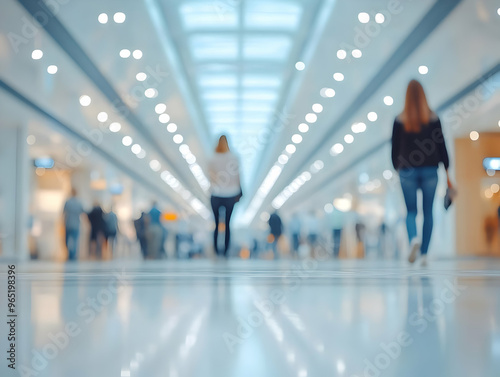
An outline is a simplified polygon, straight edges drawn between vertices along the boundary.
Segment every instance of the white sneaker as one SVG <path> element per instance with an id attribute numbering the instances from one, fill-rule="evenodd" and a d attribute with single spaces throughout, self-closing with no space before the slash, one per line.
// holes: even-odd
<path id="1" fill-rule="evenodd" d="M 409 263 L 414 263 L 417 258 L 419 253 L 420 253 L 420 249 L 421 245 L 420 241 L 416 238 L 414 238 L 411 242 L 411 249 L 410 254 L 408 259 Z"/>
<path id="2" fill-rule="evenodd" d="M 422 267 L 427 267 L 427 257 L 428 256 L 424 255 L 421 257 L 421 261 L 420 263 Z"/>

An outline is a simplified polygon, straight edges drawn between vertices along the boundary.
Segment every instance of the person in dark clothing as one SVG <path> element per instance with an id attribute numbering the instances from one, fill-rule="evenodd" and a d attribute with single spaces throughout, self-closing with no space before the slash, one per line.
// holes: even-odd
<path id="1" fill-rule="evenodd" d="M 64 213 L 65 233 L 65 239 L 66 245 L 68 252 L 68 261 L 75 261 L 78 257 L 79 231 L 80 227 L 80 218 L 84 211 L 82 205 L 80 201 L 77 197 L 77 193 L 75 189 L 72 189 L 71 193 L 71 197 L 65 202 L 63 213 Z"/>
<path id="2" fill-rule="evenodd" d="M 113 210 L 113 207 L 111 207 L 110 211 L 104 215 L 105 224 L 106 228 L 106 234 L 105 232 L 106 239 L 108 246 L 111 255 L 113 255 L 116 241 L 116 237 L 118 232 L 118 221 L 117 216 Z"/>
<path id="3" fill-rule="evenodd" d="M 394 168 L 398 171 L 407 209 L 406 224 L 411 247 L 409 262 L 413 263 L 421 251 L 422 259 L 422 266 L 427 264 L 426 258 L 433 228 L 433 216 L 432 211 L 434 198 L 438 180 L 437 170 L 440 163 L 442 163 L 448 175 L 449 160 L 440 120 L 436 114 L 429 108 L 422 85 L 417 80 L 412 80 L 409 84 L 407 89 L 405 107 L 403 111 L 396 119 L 393 126 L 392 143 L 392 161 Z M 421 241 L 417 236 L 416 218 L 417 214 L 417 190 L 422 190 L 424 220 Z M 452 188 L 452 184 L 448 176 L 448 188 Z"/>
<path id="4" fill-rule="evenodd" d="M 136 236 L 139 242 L 141 250 L 141 254 L 145 260 L 147 255 L 146 228 L 146 224 L 145 217 L 147 216 L 145 212 L 142 212 L 140 218 L 135 220 L 134 222 L 134 226 L 136 231 Z"/>
<path id="5" fill-rule="evenodd" d="M 95 201 L 93 209 L 87 214 L 91 227 L 90 238 L 90 248 L 89 255 L 95 255 L 97 259 L 102 259 L 102 246 L 105 239 L 106 225 L 104 218 L 104 213 L 102 209 L 99 204 Z"/>
<path id="6" fill-rule="evenodd" d="M 268 222 L 270 229 L 270 233 L 272 237 L 272 248 L 274 256 L 274 259 L 278 259 L 278 250 L 277 248 L 278 242 L 283 232 L 283 226 L 282 221 L 280 217 L 277 212 L 274 212 L 274 213 L 270 215 Z"/>

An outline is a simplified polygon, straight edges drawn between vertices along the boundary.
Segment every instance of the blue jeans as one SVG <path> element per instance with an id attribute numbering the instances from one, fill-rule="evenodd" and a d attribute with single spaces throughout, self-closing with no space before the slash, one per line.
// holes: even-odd
<path id="1" fill-rule="evenodd" d="M 79 230 L 77 229 L 66 229 L 66 235 L 65 240 L 66 246 L 68 250 L 68 259 L 71 260 L 76 260 L 77 258 L 78 247 L 79 237 Z"/>
<path id="2" fill-rule="evenodd" d="M 417 214 L 417 193 L 418 189 L 422 190 L 423 203 L 423 213 L 424 217 L 422 233 L 422 240 L 421 251 L 422 255 L 426 255 L 429 247 L 433 225 L 433 203 L 438 181 L 437 167 L 416 167 L 418 168 L 401 169 L 399 170 L 401 184 L 407 209 L 407 214 L 406 223 L 409 239 L 410 241 L 417 236 L 416 218 Z"/>

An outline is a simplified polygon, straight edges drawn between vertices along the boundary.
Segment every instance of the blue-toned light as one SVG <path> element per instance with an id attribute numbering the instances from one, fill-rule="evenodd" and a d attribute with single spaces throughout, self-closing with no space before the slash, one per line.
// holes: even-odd
<path id="1" fill-rule="evenodd" d="M 42 157 L 44 158 L 38 158 L 34 160 L 34 163 L 35 167 L 39 168 L 43 168 L 48 169 L 53 168 L 54 164 L 54 160 L 52 158 L 46 157 Z"/>
<path id="2" fill-rule="evenodd" d="M 199 85 L 202 87 L 214 87 L 218 88 L 225 87 L 230 87 L 230 88 L 238 86 L 238 81 L 236 75 L 202 75 L 199 80 Z"/>
<path id="3" fill-rule="evenodd" d="M 190 38 L 190 50 L 195 60 L 235 60 L 238 56 L 238 45 L 236 36 L 212 35 L 207 34 L 205 35 L 195 35 Z"/>
<path id="4" fill-rule="evenodd" d="M 246 2 L 244 20 L 246 28 L 257 29 L 263 29 L 286 30 L 290 31 L 295 30 L 298 28 L 303 9 L 298 5 L 283 1 L 281 2 L 252 1 L 250 2 Z"/>
<path id="5" fill-rule="evenodd" d="M 290 37 L 284 36 L 269 36 L 263 36 L 247 37 L 244 39 L 243 50 L 243 55 L 245 59 L 256 60 L 274 60 L 281 61 L 287 59 L 292 45 Z"/>
<path id="6" fill-rule="evenodd" d="M 278 93 L 274 91 L 263 91 L 251 90 L 247 90 L 243 92 L 242 99 L 245 100 L 250 100 L 269 101 L 273 101 L 277 100 L 278 96 Z"/>
<path id="7" fill-rule="evenodd" d="M 485 170 L 489 170 L 500 171 L 500 157 L 493 157 L 489 158 L 485 158 L 483 161 L 483 166 Z"/>
<path id="8" fill-rule="evenodd" d="M 230 100 L 237 99 L 238 96 L 236 91 L 219 91 L 213 90 L 215 91 L 205 91 L 202 96 L 204 100 Z"/>
<path id="9" fill-rule="evenodd" d="M 194 30 L 210 28 L 222 29 L 230 29 L 235 28 L 238 24 L 238 16 L 236 7 L 217 5 L 219 4 L 209 2 L 205 3 L 195 2 L 180 5 L 179 12 L 184 28 L 190 30 Z"/>
<path id="10" fill-rule="evenodd" d="M 242 82 L 242 86 L 250 88 L 280 88 L 282 81 L 278 77 L 269 75 L 244 75 Z"/>

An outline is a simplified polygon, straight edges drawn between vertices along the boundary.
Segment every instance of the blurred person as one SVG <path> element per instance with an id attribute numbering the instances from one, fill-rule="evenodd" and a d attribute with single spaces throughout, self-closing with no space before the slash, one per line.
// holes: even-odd
<path id="1" fill-rule="evenodd" d="M 288 226 L 292 239 L 292 253 L 294 257 L 298 256 L 299 249 L 301 238 L 301 221 L 299 216 L 297 212 L 294 212 L 289 222 Z"/>
<path id="2" fill-rule="evenodd" d="M 162 228 L 160 224 L 152 221 L 151 215 L 146 215 L 144 218 L 145 231 L 146 247 L 146 259 L 157 259 L 160 257 L 162 248 L 163 234 Z"/>
<path id="3" fill-rule="evenodd" d="M 242 198 L 242 192 L 240 183 L 239 164 L 238 159 L 230 150 L 226 136 L 222 135 L 219 139 L 214 155 L 208 164 L 212 189 L 211 196 L 211 204 L 214 215 L 215 222 L 214 239 L 214 250 L 217 256 L 223 254 L 226 258 L 230 245 L 230 220 L 235 204 Z M 220 208 L 224 208 L 225 218 L 225 241 L 223 253 L 219 252 L 218 243 Z"/>
<path id="4" fill-rule="evenodd" d="M 344 225 L 345 220 L 344 217 L 345 217 L 343 212 L 338 210 L 335 208 L 328 216 L 328 222 L 332 233 L 333 239 L 333 254 L 334 258 L 338 258 L 340 253 L 340 249 L 342 236 L 342 232 Z"/>
<path id="5" fill-rule="evenodd" d="M 65 203 L 63 211 L 65 227 L 65 242 L 68 252 L 68 260 L 72 261 L 77 259 L 79 240 L 80 218 L 84 211 L 82 205 L 80 201 L 77 197 L 77 191 L 73 188 L 71 191 L 71 196 Z"/>
<path id="6" fill-rule="evenodd" d="M 281 219 L 277 212 L 275 212 L 270 215 L 268 222 L 270 229 L 270 234 L 272 237 L 272 247 L 274 258 L 274 259 L 278 259 L 279 254 L 278 253 L 278 243 L 283 232 L 283 224 Z"/>
<path id="7" fill-rule="evenodd" d="M 145 219 L 147 215 L 143 210 L 139 219 L 134 220 L 134 227 L 136 231 L 136 236 L 139 242 L 142 256 L 145 259 L 147 255 L 147 245 L 145 232 L 146 230 L 146 223 Z"/>
<path id="8" fill-rule="evenodd" d="M 307 238 L 310 245 L 311 251 L 313 252 L 317 244 L 320 225 L 318 218 L 316 216 L 314 211 L 311 211 L 306 218 Z"/>
<path id="9" fill-rule="evenodd" d="M 116 238 L 118 230 L 118 222 L 117 215 L 113 212 L 113 205 L 109 212 L 104 215 L 105 224 L 106 228 L 106 239 L 111 256 L 113 256 L 115 244 L 116 244 Z"/>
<path id="10" fill-rule="evenodd" d="M 87 215 L 91 226 L 89 250 L 89 255 L 95 255 L 97 259 L 102 259 L 102 246 L 105 240 L 106 228 L 106 224 L 104 218 L 104 213 L 98 201 L 94 201 L 94 204 L 92 209 Z"/>
<path id="11" fill-rule="evenodd" d="M 166 253 L 164 245 L 167 237 L 167 231 L 161 222 L 161 212 L 158 208 L 158 204 L 156 200 L 152 202 L 152 207 L 149 212 L 149 215 L 150 225 L 155 227 L 159 227 L 162 233 L 161 244 L 158 257 L 161 255 L 161 256 L 166 257 Z"/>
<path id="12" fill-rule="evenodd" d="M 436 114 L 429 107 L 423 87 L 417 80 L 411 80 L 407 88 L 404 110 L 394 121 L 392 137 L 392 161 L 394 169 L 398 172 L 407 210 L 406 225 L 410 243 L 410 254 L 408 259 L 410 263 L 414 263 L 420 253 L 422 257 L 421 265 L 427 265 L 427 254 L 433 227 L 433 205 L 438 179 L 437 169 L 441 162 L 446 170 L 448 187 L 454 189 L 448 174 L 449 164 L 449 159 L 440 120 Z M 417 234 L 416 218 L 417 214 L 417 190 L 422 190 L 423 204 L 423 213 L 424 219 L 421 240 Z"/>

